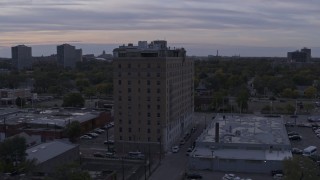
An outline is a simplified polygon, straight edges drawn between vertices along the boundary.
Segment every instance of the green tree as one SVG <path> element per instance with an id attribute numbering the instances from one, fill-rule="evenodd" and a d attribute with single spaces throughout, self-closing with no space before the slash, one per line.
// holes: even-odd
<path id="1" fill-rule="evenodd" d="M 3 172 L 8 172 L 12 171 L 15 167 L 19 166 L 20 163 L 25 161 L 26 155 L 25 150 L 26 152 L 26 140 L 22 137 L 12 137 L 14 138 L 9 138 L 4 141 L 1 143 L 0 144 L 0 168 L 2 164 L 2 168 L 0 170 Z"/>
<path id="2" fill-rule="evenodd" d="M 288 114 L 293 114 L 295 111 L 295 107 L 293 105 L 289 104 L 287 104 L 285 108 Z"/>
<path id="3" fill-rule="evenodd" d="M 68 164 L 64 164 L 56 168 L 56 170 L 52 179 L 52 180 L 56 180 L 56 179 L 60 180 L 64 179 L 71 180 L 91 180 L 90 174 L 86 171 L 81 170 L 78 164 L 74 163 L 70 163 Z M 50 177 L 49 179 L 51 180 Z"/>
<path id="4" fill-rule="evenodd" d="M 249 95 L 248 90 L 244 88 L 242 88 L 238 94 L 237 98 L 236 100 L 239 107 L 242 113 L 243 110 L 247 110 L 248 109 L 248 105 Z"/>
<path id="5" fill-rule="evenodd" d="M 307 98 L 314 98 L 317 92 L 317 89 L 315 87 L 311 86 L 309 86 L 309 87 L 305 89 L 304 93 Z"/>
<path id="6" fill-rule="evenodd" d="M 63 102 L 62 106 L 65 107 L 83 107 L 85 103 L 85 101 L 81 94 L 79 93 L 70 93 L 65 96 L 64 95 Z"/>
<path id="7" fill-rule="evenodd" d="M 81 126 L 79 121 L 72 121 L 71 123 L 67 125 L 66 132 L 68 137 L 71 142 L 76 142 L 77 137 L 81 134 Z"/>
<path id="8" fill-rule="evenodd" d="M 313 180 L 318 179 L 318 176 L 317 176 L 320 172 L 315 162 L 313 162 L 310 158 L 302 156 L 293 156 L 293 158 L 284 160 L 283 162 L 284 164 L 284 175 L 285 173 L 284 179 L 287 180 L 301 180 L 299 179 L 308 180 Z"/>

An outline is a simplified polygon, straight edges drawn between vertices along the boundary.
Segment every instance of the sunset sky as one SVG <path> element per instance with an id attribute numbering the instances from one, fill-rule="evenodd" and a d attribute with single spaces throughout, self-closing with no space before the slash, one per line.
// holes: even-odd
<path id="1" fill-rule="evenodd" d="M 19 44 L 25 44 L 33 47 L 33 56 L 55 54 L 56 52 L 55 46 L 64 43 L 69 43 L 78 47 L 83 48 L 84 54 L 89 53 L 99 54 L 105 49 L 107 53 L 111 53 L 112 49 L 122 44 L 131 42 L 135 44 L 140 40 L 152 41 L 158 39 L 164 39 L 168 41 L 169 46 L 185 47 L 190 55 L 202 55 L 215 54 L 218 48 L 221 55 L 262 56 L 286 56 L 286 51 L 293 51 L 305 47 L 312 48 L 312 56 L 320 58 L 320 0 L 314 0 L 177 0 L 136 0 L 130 1 L 126 0 L 0 0 L 0 57 L 11 57 L 10 47 Z"/>

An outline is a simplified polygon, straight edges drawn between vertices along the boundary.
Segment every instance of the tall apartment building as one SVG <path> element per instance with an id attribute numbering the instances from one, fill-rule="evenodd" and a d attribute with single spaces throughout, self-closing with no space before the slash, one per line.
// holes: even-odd
<path id="1" fill-rule="evenodd" d="M 65 68 L 75 68 L 76 64 L 78 61 L 82 61 L 82 50 L 80 49 L 76 49 L 75 46 L 74 46 L 67 44 L 64 44 L 57 46 L 57 58 L 58 64 L 64 67 Z"/>
<path id="2" fill-rule="evenodd" d="M 13 66 L 17 69 L 22 70 L 20 69 L 25 69 L 32 68 L 32 48 L 24 45 L 19 45 L 11 48 L 12 58 Z"/>
<path id="3" fill-rule="evenodd" d="M 311 58 L 311 49 L 305 47 L 303 48 L 299 51 L 299 50 L 291 52 L 289 52 L 287 53 L 287 57 L 289 61 L 300 62 L 308 62 Z"/>
<path id="4" fill-rule="evenodd" d="M 194 110 L 194 87 L 193 82 L 194 68 L 194 64 L 192 60 L 187 58 L 185 49 L 168 49 L 166 41 L 154 41 L 146 46 L 146 42 L 140 42 L 137 47 L 132 44 L 120 46 L 113 50 L 114 58 L 114 103 L 115 135 L 116 149 L 127 151 L 132 150 L 141 150 L 142 146 L 158 145 L 158 147 L 162 146 L 162 150 L 167 150 L 183 136 L 192 125 L 192 118 Z"/>

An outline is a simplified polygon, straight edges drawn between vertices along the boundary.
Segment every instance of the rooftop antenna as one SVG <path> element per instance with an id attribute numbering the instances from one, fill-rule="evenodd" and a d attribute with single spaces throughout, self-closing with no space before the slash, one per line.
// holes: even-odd
<path id="1" fill-rule="evenodd" d="M 219 50 L 218 49 L 216 55 L 218 58 L 219 54 Z"/>

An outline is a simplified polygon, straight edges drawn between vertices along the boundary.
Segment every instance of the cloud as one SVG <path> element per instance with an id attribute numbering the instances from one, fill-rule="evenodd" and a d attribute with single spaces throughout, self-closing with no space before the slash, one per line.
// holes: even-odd
<path id="1" fill-rule="evenodd" d="M 271 0 L 267 1 L 261 0 L 174 0 L 150 1 L 144 0 L 126 1 L 102 0 L 0 0 L 0 7 L 0 42 L 21 42 L 40 43 L 41 39 L 48 42 L 64 40 L 76 40 L 83 41 L 91 39 L 91 42 L 101 39 L 110 43 L 128 40 L 132 40 L 133 34 L 136 39 L 145 39 L 145 36 L 152 37 L 166 37 L 171 40 L 188 43 L 193 42 L 203 43 L 214 42 L 239 45 L 243 44 L 250 45 L 269 46 L 273 44 L 280 46 L 293 43 L 297 44 L 316 45 L 320 40 L 320 19 L 320 1 L 312 0 L 299 1 L 295 0 Z"/>

